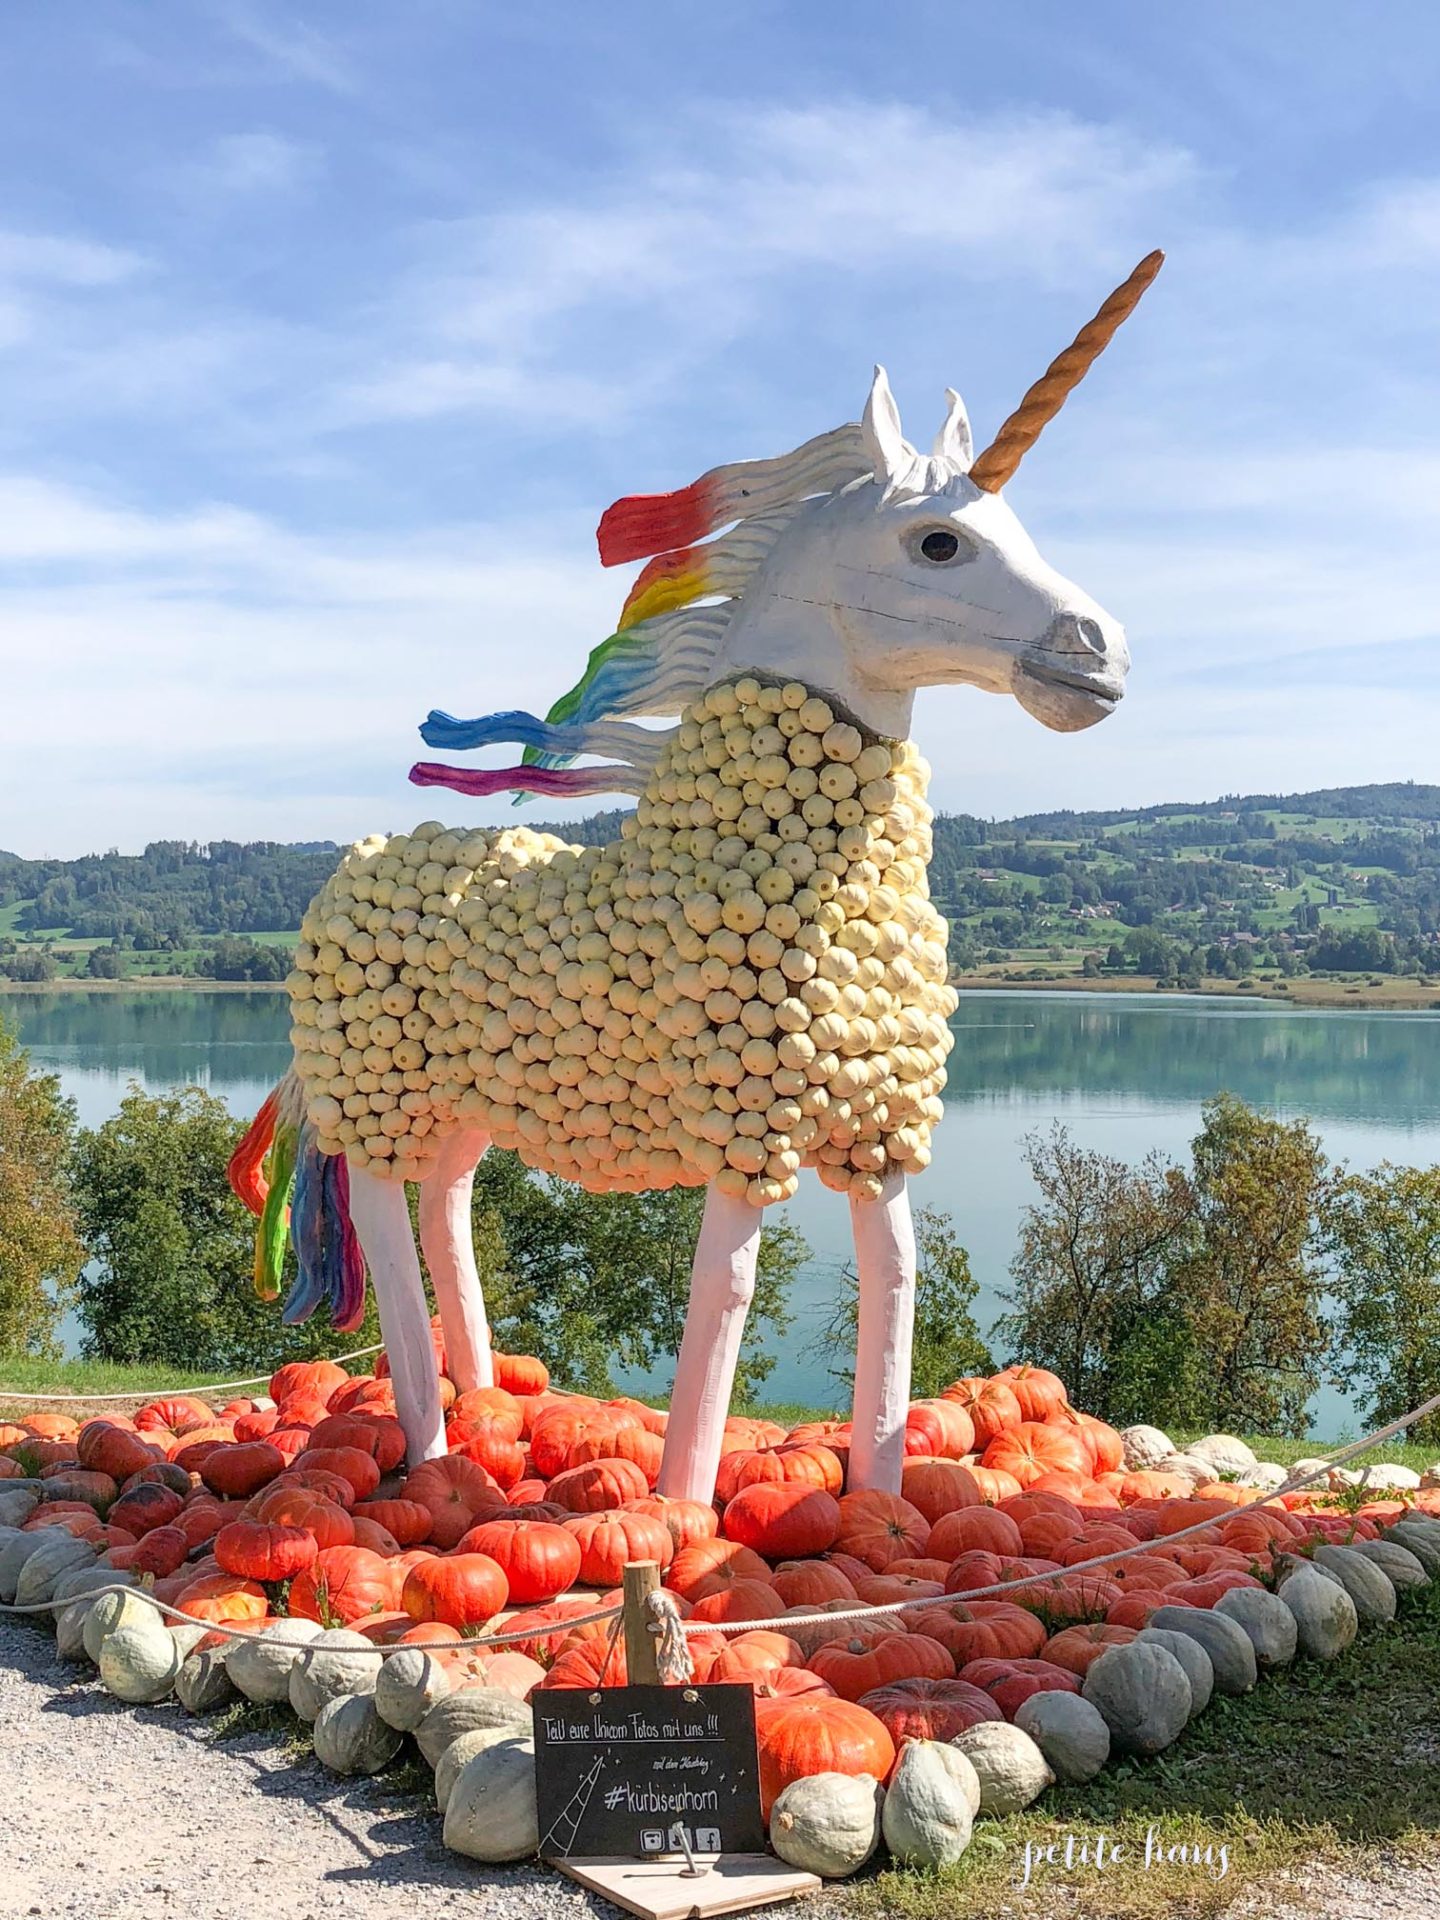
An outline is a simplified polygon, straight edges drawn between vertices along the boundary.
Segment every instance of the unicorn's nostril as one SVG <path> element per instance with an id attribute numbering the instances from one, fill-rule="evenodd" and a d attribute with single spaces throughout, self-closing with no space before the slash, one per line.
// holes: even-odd
<path id="1" fill-rule="evenodd" d="M 1102 659 L 1106 657 L 1106 637 L 1101 623 L 1093 618 L 1066 613 L 1059 616 L 1054 620 L 1046 636 L 1045 645 L 1052 651 L 1076 654 L 1092 654 Z"/>

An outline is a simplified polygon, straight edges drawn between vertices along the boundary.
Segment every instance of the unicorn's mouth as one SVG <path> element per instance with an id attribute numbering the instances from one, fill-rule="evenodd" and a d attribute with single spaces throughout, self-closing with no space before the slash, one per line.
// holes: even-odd
<path id="1" fill-rule="evenodd" d="M 1012 685 L 1018 703 L 1053 731 L 1079 731 L 1092 726 L 1113 712 L 1124 694 L 1123 679 L 1113 676 L 1090 675 L 1034 662 L 1018 661 L 1015 666 Z"/>

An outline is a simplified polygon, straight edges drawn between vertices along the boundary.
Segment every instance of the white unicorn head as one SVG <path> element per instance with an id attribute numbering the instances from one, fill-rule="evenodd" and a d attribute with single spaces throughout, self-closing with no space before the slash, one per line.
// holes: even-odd
<path id="1" fill-rule="evenodd" d="M 472 772 L 426 764 L 411 778 L 476 794 L 513 789 L 567 797 L 610 791 L 642 792 L 667 735 L 624 724 L 638 717 L 675 714 L 708 685 L 740 670 L 793 679 L 834 697 L 877 734 L 908 737 L 914 693 L 922 686 L 960 684 L 1014 696 L 1027 711 L 1058 732 L 1086 729 L 1113 711 L 1123 694 L 1129 659 L 1122 627 L 1084 592 L 1045 562 L 999 490 L 1137 302 L 1163 262 L 1159 252 L 1148 255 L 1026 395 L 986 450 L 975 458 L 966 410 L 955 391 L 928 457 L 907 442 L 886 374 L 878 367 L 862 419 L 821 435 L 785 456 L 718 467 L 673 494 L 626 497 L 607 510 L 599 529 L 601 559 L 607 566 L 652 555 L 627 599 L 617 632 L 593 651 L 584 676 L 545 717 L 510 712 L 468 722 L 433 713 L 421 733 L 429 744 L 473 749 L 507 739 L 525 744 L 528 766 Z M 621 765 L 575 767 L 584 754 L 618 754 Z"/>

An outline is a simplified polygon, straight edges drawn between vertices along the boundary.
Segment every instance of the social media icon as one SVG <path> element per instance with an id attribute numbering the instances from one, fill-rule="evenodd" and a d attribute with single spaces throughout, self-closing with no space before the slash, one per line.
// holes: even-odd
<path id="1" fill-rule="evenodd" d="M 719 1853 L 721 1849 L 721 1838 L 719 1829 L 700 1828 L 696 1834 L 696 1851 L 704 1853 Z"/>
<path id="2" fill-rule="evenodd" d="M 662 1829 L 642 1829 L 640 1836 L 640 1847 L 642 1852 L 657 1853 L 665 1849 L 666 1837 Z"/>

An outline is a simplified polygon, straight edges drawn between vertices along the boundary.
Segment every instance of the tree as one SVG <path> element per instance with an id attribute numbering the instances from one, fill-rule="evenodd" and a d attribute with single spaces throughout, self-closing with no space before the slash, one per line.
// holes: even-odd
<path id="1" fill-rule="evenodd" d="M 1344 1355 L 1339 1374 L 1344 1386 L 1364 1389 L 1366 1418 L 1385 1424 L 1440 1392 L 1440 1168 L 1397 1167 L 1385 1161 L 1369 1174 L 1345 1174 L 1335 1180 L 1321 1205 L 1322 1230 L 1331 1261 L 1332 1286 L 1343 1307 L 1338 1336 Z M 1440 1413 L 1434 1413 L 1411 1429 L 1411 1439 L 1440 1441 Z"/>
<path id="2" fill-rule="evenodd" d="M 1184 1320 L 1163 1310 L 1173 1266 L 1189 1246 L 1195 1220 L 1195 1197 L 1185 1172 L 1154 1152 L 1136 1167 L 1078 1144 L 1058 1121 L 1047 1134 L 1033 1133 L 1024 1140 L 1026 1162 L 1040 1193 L 1022 1217 L 1019 1245 L 1010 1267 L 1015 1291 L 1003 1296 L 1012 1309 L 995 1327 L 1014 1357 L 1052 1369 L 1064 1379 L 1077 1405 L 1120 1424 L 1177 1417 L 1196 1359 Z"/>
<path id="3" fill-rule="evenodd" d="M 132 1084 L 117 1113 L 98 1129 L 81 1133 L 76 1156 L 76 1189 L 86 1239 L 97 1270 L 80 1281 L 77 1310 L 86 1328 L 85 1351 L 95 1357 L 129 1363 L 149 1361 L 201 1371 L 268 1370 L 283 1360 L 328 1352 L 337 1340 L 323 1312 L 296 1329 L 282 1326 L 278 1303 L 259 1300 L 252 1281 L 254 1221 L 229 1190 L 225 1167 L 242 1130 L 223 1101 L 193 1086 L 151 1096 Z M 366 1327 L 352 1336 L 356 1346 L 379 1340 L 372 1298 Z"/>
<path id="4" fill-rule="evenodd" d="M 56 1076 L 34 1072 L 12 1029 L 0 1023 L 0 1351 L 51 1357 L 59 1353 L 54 1331 L 70 1298 L 85 1255 L 77 1227 L 68 1176 L 75 1124 L 74 1104 L 62 1096 Z"/>
<path id="5" fill-rule="evenodd" d="M 1302 1436 L 1306 1429 L 1305 1405 L 1319 1385 L 1332 1334 L 1321 1312 L 1323 1277 L 1313 1226 L 1329 1168 L 1318 1138 L 1304 1119 L 1286 1122 L 1252 1108 L 1234 1096 L 1222 1093 L 1205 1104 L 1202 1130 L 1192 1144 L 1197 1244 L 1173 1270 L 1169 1294 L 1205 1364 L 1196 1381 L 1195 1416 L 1215 1427 Z"/>
<path id="6" fill-rule="evenodd" d="M 994 1370 L 994 1362 L 974 1320 L 971 1308 L 978 1292 L 965 1249 L 958 1243 L 950 1214 L 940 1209 L 919 1207 L 914 1214 L 917 1262 L 911 1392 L 914 1398 L 936 1397 L 955 1379 Z M 833 1377 L 853 1388 L 855 1351 L 858 1333 L 858 1278 L 848 1264 L 839 1275 L 840 1290 L 831 1315 L 813 1346 L 822 1356 L 837 1362 L 828 1368 Z"/>
<path id="7" fill-rule="evenodd" d="M 538 1354 L 569 1385 L 601 1393 L 615 1392 L 611 1366 L 649 1370 L 677 1358 L 689 1299 L 691 1266 L 704 1203 L 704 1190 L 680 1188 L 641 1194 L 593 1194 L 556 1177 L 533 1177 L 514 1153 L 490 1150 L 477 1170 L 474 1209 L 477 1260 L 498 1345 Z M 755 1293 L 736 1377 L 736 1397 L 744 1401 L 773 1369 L 776 1358 L 763 1347 L 767 1331 L 782 1332 L 789 1322 L 786 1300 L 795 1275 L 809 1257 L 807 1242 L 782 1219 L 762 1229 Z"/>

